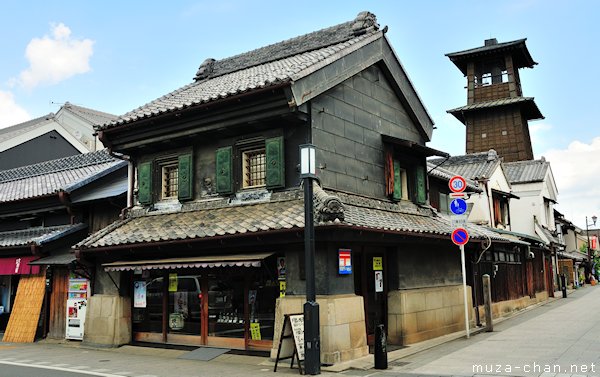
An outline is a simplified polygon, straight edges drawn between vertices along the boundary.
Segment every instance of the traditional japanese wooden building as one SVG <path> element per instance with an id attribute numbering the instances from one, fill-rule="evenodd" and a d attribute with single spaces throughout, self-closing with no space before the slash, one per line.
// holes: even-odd
<path id="1" fill-rule="evenodd" d="M 121 219 L 78 244 L 78 261 L 96 265 L 96 282 L 89 308 L 87 342 L 113 345 L 135 342 L 216 346 L 269 351 L 274 357 L 284 314 L 301 312 L 305 300 L 304 225 L 304 199 L 313 202 L 316 216 L 316 292 L 320 308 L 322 362 L 332 364 L 366 355 L 377 322 L 386 324 L 391 343 L 407 344 L 464 329 L 459 252 L 450 240 L 451 224 L 429 205 L 426 156 L 448 156 L 425 145 L 430 139 L 434 126 L 406 73 L 373 14 L 363 11 L 354 20 L 221 60 L 207 59 L 200 67 L 193 82 L 97 128 L 102 142 L 135 166 L 135 190 L 130 191 L 132 206 Z M 314 198 L 303 198 L 298 169 L 300 144 L 316 145 L 319 183 L 314 186 Z M 477 225 L 469 225 L 472 240 L 489 239 L 509 244 L 511 240 Z M 350 253 L 350 263 L 340 269 L 341 256 Z M 375 272 L 382 278 L 380 287 L 375 287 Z M 466 247 L 477 249 L 481 246 L 477 240 Z"/>

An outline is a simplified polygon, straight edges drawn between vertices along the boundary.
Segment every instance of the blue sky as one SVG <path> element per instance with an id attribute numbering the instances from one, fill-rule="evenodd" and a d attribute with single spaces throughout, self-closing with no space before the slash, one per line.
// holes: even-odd
<path id="1" fill-rule="evenodd" d="M 443 54 L 483 45 L 484 40 L 494 36 L 501 42 L 524 38 L 537 65 L 534 69 L 521 69 L 524 96 L 533 96 L 546 119 L 530 123 L 536 158 L 544 156 L 551 161 L 560 194 L 558 209 L 578 225 L 584 226 L 584 216 L 600 215 L 600 129 L 595 112 L 599 100 L 596 67 L 600 67 L 600 28 L 597 17 L 600 12 L 600 1 L 510 0 L 499 2 L 477 1 L 307 1 L 292 3 L 277 1 L 111 1 L 20 1 L 4 0 L 0 6 L 3 18 L 0 28 L 0 113 L 0 128 L 56 111 L 65 101 L 119 115 L 191 82 L 200 63 L 207 58 L 223 58 L 308 32 L 353 19 L 359 11 L 368 10 L 377 15 L 380 25 L 389 27 L 388 37 L 437 126 L 430 146 L 456 155 L 465 153 L 465 129 L 446 110 L 466 104 L 465 77 Z"/>

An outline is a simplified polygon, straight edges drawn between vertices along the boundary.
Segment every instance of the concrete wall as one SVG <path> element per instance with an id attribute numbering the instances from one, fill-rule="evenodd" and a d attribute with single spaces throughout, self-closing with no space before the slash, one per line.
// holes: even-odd
<path id="1" fill-rule="evenodd" d="M 388 292 L 388 343 L 405 345 L 419 342 L 455 332 L 465 329 L 464 322 L 464 311 L 463 288 L 462 284 L 439 287 L 397 290 Z M 467 297 L 468 301 L 468 307 L 472 309 L 471 294 L 471 289 L 468 285 Z"/>
<path id="2" fill-rule="evenodd" d="M 311 101 L 312 139 L 317 148 L 317 164 L 325 167 L 318 172 L 323 186 L 375 197 L 385 197 L 384 158 L 383 146 L 381 135 L 384 134 L 413 141 L 424 145 L 424 140 L 382 72 L 377 66 L 372 66 L 340 84 Z"/>
<path id="3" fill-rule="evenodd" d="M 319 313 L 321 344 L 321 362 L 325 364 L 335 364 L 368 355 L 363 298 L 359 296 L 349 295 L 316 296 L 320 311 Z M 271 352 L 271 359 L 276 358 L 284 318 L 284 314 L 294 314 L 303 312 L 304 297 L 298 297 L 286 296 L 277 300 L 276 309 L 275 335 Z"/>
<path id="4" fill-rule="evenodd" d="M 132 338 L 131 319 L 131 301 L 129 298 L 112 295 L 97 294 L 91 296 L 88 300 L 83 343 L 86 344 L 113 347 L 130 343 Z"/>

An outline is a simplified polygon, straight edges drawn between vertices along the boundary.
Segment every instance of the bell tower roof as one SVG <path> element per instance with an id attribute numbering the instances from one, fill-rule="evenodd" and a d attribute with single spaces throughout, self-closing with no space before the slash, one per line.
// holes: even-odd
<path id="1" fill-rule="evenodd" d="M 474 61 L 505 54 L 508 52 L 512 57 L 515 68 L 531 68 L 538 63 L 533 60 L 526 45 L 526 38 L 508 42 L 498 43 L 494 37 L 485 41 L 483 46 L 461 51 L 445 54 L 457 67 L 466 77 L 468 62 Z"/>

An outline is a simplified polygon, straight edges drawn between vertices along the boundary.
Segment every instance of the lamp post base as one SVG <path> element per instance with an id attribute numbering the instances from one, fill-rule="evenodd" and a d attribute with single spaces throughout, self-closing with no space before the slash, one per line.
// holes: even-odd
<path id="1" fill-rule="evenodd" d="M 319 309 L 318 303 L 314 301 L 309 301 L 304 304 L 304 319 L 305 353 L 305 374 L 316 375 L 321 373 L 320 352 L 320 332 Z"/>

